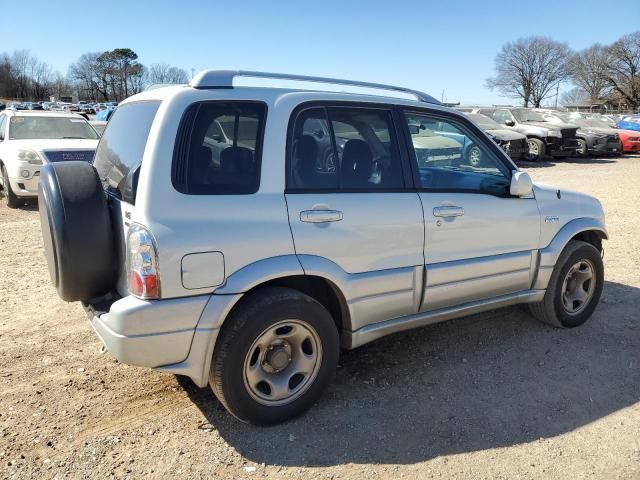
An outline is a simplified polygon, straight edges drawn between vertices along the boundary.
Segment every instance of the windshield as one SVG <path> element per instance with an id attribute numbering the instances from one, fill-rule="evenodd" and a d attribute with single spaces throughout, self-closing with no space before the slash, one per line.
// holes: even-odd
<path id="1" fill-rule="evenodd" d="M 480 114 L 468 114 L 469 118 L 484 130 L 499 129 L 504 128 L 492 119 L 484 115 Z"/>
<path id="2" fill-rule="evenodd" d="M 546 122 L 546 121 L 541 113 L 528 109 L 517 109 L 511 110 L 511 112 L 518 122 Z"/>
<path id="3" fill-rule="evenodd" d="M 60 117 L 21 116 L 10 118 L 9 139 L 21 140 L 30 139 L 97 139 L 98 137 L 95 131 L 84 119 L 80 118 Z"/>
<path id="4" fill-rule="evenodd" d="M 589 118 L 591 119 L 586 119 L 584 120 L 585 124 L 586 124 L 592 127 L 602 128 L 606 128 L 610 129 L 615 126 L 615 123 L 609 123 L 601 119 L 597 118 Z"/>
<path id="5" fill-rule="evenodd" d="M 559 118 L 565 123 L 581 127 L 586 127 L 590 126 L 585 118 L 580 116 L 573 116 L 569 114 L 563 113 L 556 113 L 555 115 Z"/>

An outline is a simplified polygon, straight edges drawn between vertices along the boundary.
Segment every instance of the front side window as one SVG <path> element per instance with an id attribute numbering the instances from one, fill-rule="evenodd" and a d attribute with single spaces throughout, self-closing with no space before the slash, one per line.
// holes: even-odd
<path id="1" fill-rule="evenodd" d="M 512 116 L 508 110 L 497 110 L 493 112 L 493 118 L 496 122 L 500 124 L 504 124 L 508 121 L 512 121 Z"/>
<path id="2" fill-rule="evenodd" d="M 402 188 L 404 184 L 398 144 L 394 130 L 391 111 L 378 109 L 342 107 L 317 107 L 304 110 L 298 114 L 295 121 L 289 155 L 290 163 L 289 188 L 307 190 L 371 191 Z"/>
<path id="3" fill-rule="evenodd" d="M 36 139 L 98 139 L 97 135 L 87 121 L 80 117 L 76 118 L 64 117 L 40 116 L 16 116 L 11 118 L 9 128 L 9 139 L 21 140 Z"/>
<path id="4" fill-rule="evenodd" d="M 509 169 L 485 143 L 465 125 L 459 121 L 425 113 L 405 112 L 405 118 L 411 139 L 416 175 L 416 181 L 419 187 L 427 190 L 461 192 L 484 193 L 506 196 L 508 192 L 509 180 Z"/>
<path id="5" fill-rule="evenodd" d="M 204 102 L 192 106 L 185 114 L 181 127 L 174 160 L 173 179 L 174 185 L 181 193 L 206 195 L 229 194 L 251 194 L 258 190 L 260 174 L 260 156 L 266 111 L 265 104 L 254 102 Z"/>

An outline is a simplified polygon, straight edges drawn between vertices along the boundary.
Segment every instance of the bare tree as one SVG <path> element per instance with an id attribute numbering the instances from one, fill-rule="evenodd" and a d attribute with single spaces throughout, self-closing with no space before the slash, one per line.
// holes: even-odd
<path id="1" fill-rule="evenodd" d="M 549 97 L 558 84 L 567 78 L 566 62 L 569 55 L 569 50 L 566 44 L 557 42 L 547 37 L 527 37 L 505 44 L 495 59 L 496 76 L 487 79 L 487 85 L 491 90 L 495 89 L 503 95 L 512 98 L 522 98 L 525 108 L 532 104 L 537 108 L 545 98 Z"/>
<path id="2" fill-rule="evenodd" d="M 49 95 L 52 81 L 52 73 L 51 69 L 47 63 L 38 60 L 34 57 L 32 57 L 30 63 L 30 68 L 29 73 L 31 84 L 31 89 L 32 97 L 37 100 L 43 100 Z"/>
<path id="3" fill-rule="evenodd" d="M 11 67 L 10 57 L 4 53 L 0 59 L 0 97 L 7 98 L 15 98 L 17 95 L 16 83 L 13 74 L 13 70 Z"/>
<path id="4" fill-rule="evenodd" d="M 606 79 L 613 91 L 614 95 L 634 109 L 640 107 L 640 31 L 624 36 L 607 48 L 607 70 Z"/>
<path id="5" fill-rule="evenodd" d="M 568 72 L 572 82 L 587 94 L 588 98 L 591 102 L 595 102 L 607 95 L 610 90 L 610 83 L 607 79 L 608 75 L 608 69 L 607 60 L 608 54 L 606 48 L 599 44 L 596 44 L 588 48 L 570 56 L 568 63 Z"/>
<path id="6" fill-rule="evenodd" d="M 21 99 L 26 99 L 28 95 L 29 79 L 28 73 L 31 57 L 28 50 L 18 50 L 13 53 L 10 62 L 12 71 L 12 75 L 15 81 L 17 89 L 17 97 Z"/>
<path id="7" fill-rule="evenodd" d="M 561 100 L 561 104 L 565 106 L 572 105 L 581 105 L 586 103 L 591 100 L 590 95 L 585 90 L 580 87 L 576 87 L 562 94 Z"/>
<path id="8" fill-rule="evenodd" d="M 158 84 L 179 84 L 188 83 L 188 75 L 185 70 L 177 67 L 173 67 L 165 63 L 159 63 L 150 65 L 148 72 L 147 84 L 151 85 Z"/>

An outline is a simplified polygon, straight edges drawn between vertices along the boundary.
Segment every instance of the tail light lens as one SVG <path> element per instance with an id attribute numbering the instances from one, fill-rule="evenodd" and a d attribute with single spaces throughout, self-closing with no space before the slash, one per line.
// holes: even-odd
<path id="1" fill-rule="evenodd" d="M 142 299 L 152 299 L 159 298 L 160 294 L 160 288 L 158 271 L 157 250 L 152 235 L 143 227 L 136 224 L 132 224 L 128 231 L 127 240 L 127 271 L 128 285 L 130 293 L 135 296 Z"/>

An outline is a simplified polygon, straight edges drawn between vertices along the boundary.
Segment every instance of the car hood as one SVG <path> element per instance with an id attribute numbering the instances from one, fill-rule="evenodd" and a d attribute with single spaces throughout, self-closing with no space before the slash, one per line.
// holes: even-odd
<path id="1" fill-rule="evenodd" d="M 541 216 L 541 247 L 549 244 L 557 232 L 567 223 L 578 218 L 595 218 L 604 225 L 604 213 L 602 205 L 597 198 L 583 193 L 551 185 L 535 183 L 533 189 Z"/>
<path id="2" fill-rule="evenodd" d="M 462 145 L 455 140 L 444 136 L 413 136 L 412 138 L 413 144 L 415 148 L 424 149 L 456 148 L 460 148 Z"/>
<path id="3" fill-rule="evenodd" d="M 639 131 L 623 129 L 613 129 L 613 133 L 617 133 L 620 137 L 625 137 L 623 138 L 630 137 L 640 137 L 640 133 Z"/>
<path id="4" fill-rule="evenodd" d="M 617 133 L 615 129 L 611 128 L 601 127 L 581 127 L 577 132 L 589 135 L 609 135 Z"/>
<path id="5" fill-rule="evenodd" d="M 98 139 L 93 140 L 91 139 L 39 139 L 35 140 L 11 140 L 8 142 L 10 147 L 16 150 L 21 149 L 29 149 L 41 152 L 51 150 L 95 150 L 97 147 Z"/>
<path id="6" fill-rule="evenodd" d="M 524 135 L 515 131 L 506 129 L 487 129 L 486 132 L 491 136 L 496 139 L 505 141 L 520 140 L 526 140 L 527 137 Z"/>

